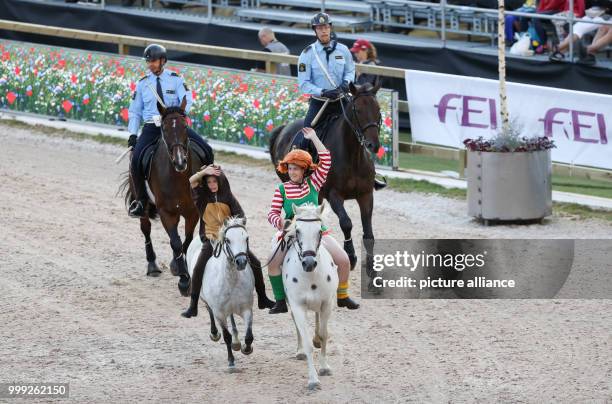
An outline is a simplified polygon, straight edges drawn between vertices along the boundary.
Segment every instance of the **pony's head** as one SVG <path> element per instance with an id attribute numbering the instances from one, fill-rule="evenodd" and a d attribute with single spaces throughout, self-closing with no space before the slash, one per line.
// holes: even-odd
<path id="1" fill-rule="evenodd" d="M 295 214 L 294 220 L 291 231 L 294 235 L 298 253 L 304 271 L 309 272 L 313 271 L 317 265 L 317 256 L 323 234 L 321 229 L 322 221 L 322 216 L 325 208 L 325 204 L 318 207 L 313 204 L 308 203 L 300 206 L 293 205 L 293 210 Z"/>
<path id="2" fill-rule="evenodd" d="M 218 256 L 221 252 L 223 250 L 227 256 L 229 262 L 234 265 L 240 271 L 245 269 L 248 261 L 248 234 L 245 225 L 245 219 L 238 217 L 231 217 L 226 219 L 218 234 L 218 241 L 215 250 L 215 256 Z"/>
<path id="3" fill-rule="evenodd" d="M 377 79 L 374 85 L 367 83 L 363 85 L 356 85 L 352 83 L 349 84 L 349 90 L 352 96 L 352 100 L 348 105 L 348 110 L 346 111 L 350 118 L 353 126 L 353 130 L 357 132 L 358 140 L 363 142 L 366 148 L 375 154 L 380 148 L 379 132 L 382 119 L 380 110 L 380 106 L 377 100 L 376 95 L 381 86 L 381 81 Z"/>
<path id="4" fill-rule="evenodd" d="M 164 108 L 158 102 L 157 106 L 162 118 L 162 138 L 174 167 L 177 172 L 184 172 L 187 168 L 189 149 L 189 140 L 187 132 L 187 124 L 185 115 L 186 99 L 184 98 L 180 106 Z"/>

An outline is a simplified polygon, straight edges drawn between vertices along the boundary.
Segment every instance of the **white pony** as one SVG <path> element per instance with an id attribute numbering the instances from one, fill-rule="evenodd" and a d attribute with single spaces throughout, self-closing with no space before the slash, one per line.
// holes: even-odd
<path id="1" fill-rule="evenodd" d="M 228 353 L 228 365 L 231 372 L 235 367 L 232 349 L 236 351 L 240 350 L 243 354 L 248 355 L 252 353 L 253 334 L 252 333 L 254 277 L 248 262 L 248 236 L 243 218 L 232 217 L 227 219 L 219 232 L 218 240 L 215 246 L 213 256 L 208 260 L 205 270 L 200 298 L 205 302 L 210 316 L 211 324 L 210 338 L 214 341 L 218 341 L 220 337 L 215 321 L 221 326 Z M 202 246 L 201 240 L 197 236 L 190 245 L 187 254 L 187 263 L 191 277 Z M 245 344 L 241 345 L 233 315 L 240 315 L 246 324 Z M 232 333 L 228 332 L 227 319 L 231 318 Z"/>
<path id="2" fill-rule="evenodd" d="M 331 256 L 325 248 L 320 248 L 322 235 L 321 227 L 324 205 L 317 207 L 311 204 L 299 206 L 293 205 L 295 215 L 294 220 L 287 234 L 289 242 L 288 251 L 284 259 L 282 267 L 283 279 L 287 301 L 290 307 L 297 333 L 297 359 L 307 359 L 309 373 L 308 388 L 312 390 L 321 386 L 313 362 L 313 344 L 321 349 L 319 357 L 320 365 L 318 375 L 322 376 L 331 374 L 331 370 L 327 362 L 326 349 L 328 335 L 327 326 L 336 298 L 336 293 L 339 281 L 336 267 Z M 309 310 L 315 312 L 315 334 L 313 339 L 307 323 L 307 314 Z"/>

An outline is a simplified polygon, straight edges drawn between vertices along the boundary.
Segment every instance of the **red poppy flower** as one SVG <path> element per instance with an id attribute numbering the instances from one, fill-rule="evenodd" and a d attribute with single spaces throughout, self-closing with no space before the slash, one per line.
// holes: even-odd
<path id="1" fill-rule="evenodd" d="M 74 84 L 76 84 L 78 80 L 77 76 L 74 74 L 72 74 L 71 77 L 71 82 Z"/>
<path id="2" fill-rule="evenodd" d="M 64 100 L 62 103 L 62 107 L 66 113 L 69 113 L 73 106 L 73 104 L 68 100 Z"/>
<path id="3" fill-rule="evenodd" d="M 392 119 L 388 116 L 387 116 L 384 121 L 384 123 L 387 127 L 391 127 L 392 125 Z"/>
<path id="4" fill-rule="evenodd" d="M 11 91 L 9 91 L 6 96 L 7 99 L 9 103 L 10 104 L 12 105 L 16 99 L 17 97 L 15 93 Z"/>
<path id="5" fill-rule="evenodd" d="M 385 154 L 385 152 L 384 147 L 381 146 L 377 152 L 376 155 L 379 158 L 377 159 L 382 159 Z"/>
<path id="6" fill-rule="evenodd" d="M 254 134 L 255 133 L 253 128 L 249 126 L 246 126 L 244 129 L 244 133 L 247 138 L 249 141 L 253 138 Z"/>
<path id="7" fill-rule="evenodd" d="M 130 89 L 132 92 L 135 91 L 136 88 L 136 84 L 134 82 L 130 82 Z"/>
<path id="8" fill-rule="evenodd" d="M 259 109 L 260 105 L 260 101 L 257 99 L 255 99 L 253 103 L 253 106 L 257 109 Z"/>
<path id="9" fill-rule="evenodd" d="M 129 120 L 129 113 L 127 108 L 123 108 L 120 113 L 122 119 L 126 122 Z"/>
<path id="10" fill-rule="evenodd" d="M 19 66 L 16 66 L 14 70 L 15 74 L 18 75 L 20 74 L 21 70 Z"/>

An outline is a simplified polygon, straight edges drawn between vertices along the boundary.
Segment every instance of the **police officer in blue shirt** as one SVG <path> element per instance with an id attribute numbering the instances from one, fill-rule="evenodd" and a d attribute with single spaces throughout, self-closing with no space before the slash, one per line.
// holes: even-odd
<path id="1" fill-rule="evenodd" d="M 310 127 L 313 120 L 327 99 L 331 100 L 323 113 L 326 114 L 340 111 L 340 101 L 343 94 L 349 91 L 349 83 L 355 80 L 355 66 L 352 55 L 348 47 L 332 38 L 332 21 L 327 13 L 318 13 L 311 19 L 311 26 L 318 40 L 305 48 L 299 56 L 298 65 L 298 79 L 300 92 L 311 95 L 309 107 L 304 123 L 304 127 Z M 304 140 L 300 131 L 296 144 L 301 144 L 300 148 L 307 149 L 308 141 Z"/>
<path id="2" fill-rule="evenodd" d="M 132 158 L 130 167 L 132 179 L 135 186 L 136 198 L 129 207 L 129 215 L 133 217 L 143 217 L 147 197 L 143 176 L 139 163 L 142 152 L 146 146 L 157 141 L 161 133 L 161 127 L 156 125 L 155 121 L 160 120 L 158 108 L 158 97 L 162 100 L 166 107 L 179 106 L 184 98 L 186 102 L 185 113 L 189 112 L 192 102 L 192 94 L 180 76 L 176 73 L 164 69 L 167 59 L 166 49 L 162 45 L 152 44 L 144 50 L 144 58 L 150 71 L 137 84 L 129 110 L 129 119 L 128 130 L 130 134 L 128 146 L 133 147 Z M 206 153 L 210 161 L 205 162 L 205 165 L 212 164 L 214 156 L 210 147 L 206 141 L 189 127 L 187 130 L 190 140 L 199 144 Z M 137 134 L 142 120 L 145 123 L 139 137 Z"/>

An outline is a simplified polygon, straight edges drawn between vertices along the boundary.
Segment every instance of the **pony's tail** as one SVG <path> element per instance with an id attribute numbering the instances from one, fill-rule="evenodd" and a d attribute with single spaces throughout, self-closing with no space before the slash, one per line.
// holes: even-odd
<path id="1" fill-rule="evenodd" d="M 135 198 L 134 192 L 132 188 L 130 179 L 129 170 L 120 175 L 121 181 L 116 195 L 122 195 L 126 209 L 127 211 L 130 205 Z M 155 205 L 149 201 L 147 205 L 147 214 L 149 219 L 153 220 L 157 218 L 157 209 Z"/>
<path id="2" fill-rule="evenodd" d="M 275 168 L 278 162 L 276 158 L 276 154 L 277 140 L 285 125 L 281 125 L 273 129 L 271 133 L 269 144 L 269 151 L 271 160 Z"/>

